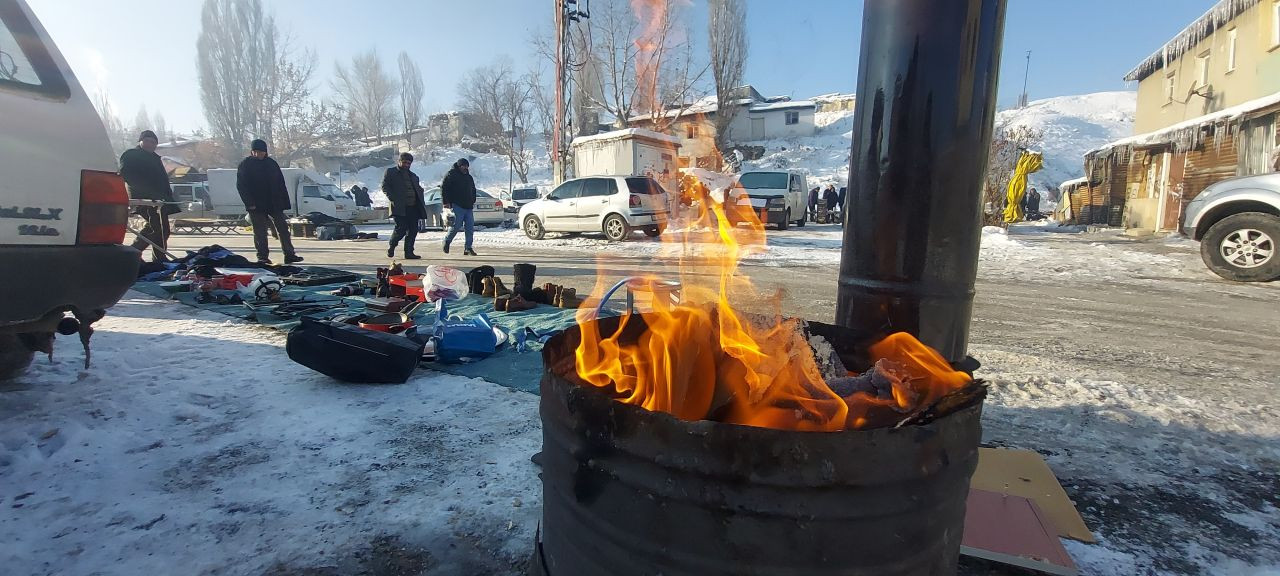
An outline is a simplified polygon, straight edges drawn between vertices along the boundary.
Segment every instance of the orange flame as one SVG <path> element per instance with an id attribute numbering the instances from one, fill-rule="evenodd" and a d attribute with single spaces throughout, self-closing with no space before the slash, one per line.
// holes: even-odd
<path id="1" fill-rule="evenodd" d="M 751 426 L 804 431 L 831 431 L 892 426 L 972 381 L 967 374 L 955 371 L 939 354 L 905 333 L 893 334 L 870 349 L 873 360 L 888 360 L 877 377 L 889 382 L 886 390 L 856 391 L 842 397 L 825 380 L 799 320 L 781 316 L 781 293 L 761 297 L 739 268 L 740 257 L 766 249 L 765 212 L 738 205 L 730 190 L 724 190 L 725 202 L 715 201 L 704 184 L 688 173 L 681 180 L 681 195 L 691 201 L 690 214 L 673 216 L 671 223 L 683 225 L 686 230 L 663 233 L 664 253 L 678 261 L 681 303 L 672 306 L 658 302 L 643 318 L 647 328 L 636 337 L 628 335 L 628 325 L 638 318 L 628 311 L 613 334 L 602 334 L 594 313 L 609 285 L 605 262 L 600 262 L 596 285 L 577 314 L 582 340 L 574 355 L 577 375 L 590 385 L 611 391 L 619 401 L 689 420 L 707 419 Z M 654 49 L 666 19 L 665 0 L 630 0 L 645 28 L 636 42 L 641 51 Z M 640 65 L 637 85 L 644 87 L 648 71 Z M 703 133 L 701 142 L 710 145 L 713 136 Z M 645 281 L 660 284 L 664 279 L 653 275 Z"/>

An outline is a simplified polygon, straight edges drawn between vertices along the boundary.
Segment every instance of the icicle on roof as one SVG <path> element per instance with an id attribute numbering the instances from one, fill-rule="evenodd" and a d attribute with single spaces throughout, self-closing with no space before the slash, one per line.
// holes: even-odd
<path id="1" fill-rule="evenodd" d="M 1170 60 L 1176 59 L 1189 51 L 1223 25 L 1259 3 L 1259 0 L 1221 0 L 1207 12 L 1188 26 L 1153 54 L 1144 60 L 1124 77 L 1124 81 L 1140 81 L 1166 66 Z"/>

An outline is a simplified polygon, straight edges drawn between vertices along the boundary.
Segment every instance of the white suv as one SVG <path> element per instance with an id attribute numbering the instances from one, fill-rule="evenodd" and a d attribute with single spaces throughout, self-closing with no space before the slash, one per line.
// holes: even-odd
<path id="1" fill-rule="evenodd" d="M 521 207 L 518 219 L 527 236 L 533 239 L 543 239 L 545 232 L 602 232 L 611 241 L 623 241 L 634 229 L 642 230 L 647 236 L 657 237 L 666 229 L 669 213 L 667 192 L 652 178 L 641 176 L 593 176 L 569 180 L 554 189 L 544 198 L 532 201 Z"/>
<path id="2" fill-rule="evenodd" d="M 11 287 L 0 300 L 0 380 L 13 375 L 29 364 L 34 350 L 50 351 L 54 331 L 67 335 L 80 332 L 87 338 L 89 325 L 101 318 L 107 308 L 115 304 L 135 280 L 141 259 L 138 250 L 122 245 L 128 217 L 128 198 L 109 139 L 98 115 L 68 65 L 25 3 L 20 0 L 0 0 L 0 118 L 4 118 L 4 150 L 0 158 L 0 274 Z"/>

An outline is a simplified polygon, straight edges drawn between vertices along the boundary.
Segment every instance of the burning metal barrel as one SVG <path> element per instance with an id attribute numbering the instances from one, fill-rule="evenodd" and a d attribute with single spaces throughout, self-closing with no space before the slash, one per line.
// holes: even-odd
<path id="1" fill-rule="evenodd" d="M 541 385 L 544 503 L 542 535 L 532 572 L 549 575 L 873 575 L 877 576 L 953 574 L 958 558 L 968 481 L 977 463 L 982 387 L 972 388 L 930 422 L 927 417 L 907 426 L 862 431 L 802 432 L 688 420 L 616 401 L 608 392 L 584 382 L 575 371 L 575 354 L 583 334 L 576 328 L 551 339 L 544 350 L 545 373 Z M 837 347 L 852 367 L 866 351 L 857 349 L 866 338 L 838 327 L 810 323 L 810 331 L 842 345 Z M 638 339 L 648 328 L 642 316 L 631 316 L 620 330 L 621 318 L 598 319 L 600 332 Z"/>

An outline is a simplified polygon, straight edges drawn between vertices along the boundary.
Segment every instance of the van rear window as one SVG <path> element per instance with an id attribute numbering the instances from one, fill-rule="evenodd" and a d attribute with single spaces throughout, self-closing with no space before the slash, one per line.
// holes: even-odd
<path id="1" fill-rule="evenodd" d="M 781 172 L 749 172 L 741 175 L 738 181 L 742 188 L 747 189 L 788 189 L 788 174 Z"/>
<path id="2" fill-rule="evenodd" d="M 648 195 L 665 194 L 666 192 L 659 183 L 651 178 L 643 177 L 630 177 L 625 179 L 629 192 L 633 194 Z"/>
<path id="3" fill-rule="evenodd" d="M 49 52 L 42 42 L 19 4 L 14 2 L 0 2 L 0 88 L 35 92 L 61 100 L 70 99 L 69 88 Z"/>

